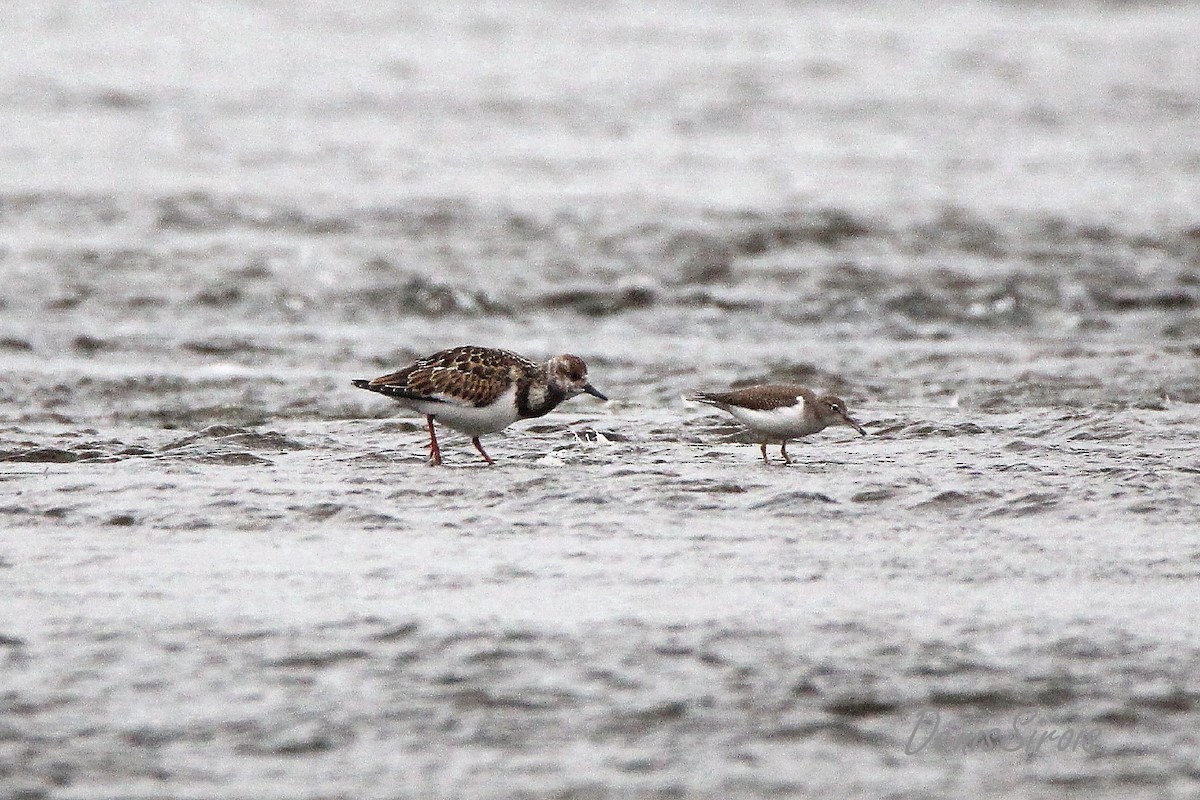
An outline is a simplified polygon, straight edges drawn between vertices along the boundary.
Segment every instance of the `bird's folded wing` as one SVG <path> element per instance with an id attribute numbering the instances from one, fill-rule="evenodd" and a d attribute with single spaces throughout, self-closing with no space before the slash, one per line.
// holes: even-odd
<path id="1" fill-rule="evenodd" d="M 400 398 L 447 403 L 470 406 L 485 406 L 493 402 L 507 391 L 513 382 L 511 365 L 475 362 L 444 364 L 418 363 L 404 370 L 371 380 L 371 387 L 381 393 Z"/>

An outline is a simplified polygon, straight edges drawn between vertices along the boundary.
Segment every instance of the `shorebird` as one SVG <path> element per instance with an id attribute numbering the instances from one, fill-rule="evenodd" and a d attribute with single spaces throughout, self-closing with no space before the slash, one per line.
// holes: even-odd
<path id="1" fill-rule="evenodd" d="M 479 436 L 497 432 L 518 420 L 543 416 L 569 398 L 585 392 L 601 400 L 609 399 L 588 382 L 586 364 L 580 357 L 566 354 L 556 356 L 543 363 L 537 363 L 507 350 L 474 346 L 461 346 L 434 353 L 398 371 L 369 380 L 357 379 L 351 382 L 355 387 L 383 394 L 426 417 L 429 440 L 429 465 L 437 466 L 443 463 L 434 428 L 434 421 L 469 436 L 475 448 L 489 465 L 495 463 L 482 446 Z"/>
<path id="2" fill-rule="evenodd" d="M 769 384 L 752 386 L 727 392 L 698 392 L 685 399 L 710 405 L 730 414 L 761 439 L 761 451 L 764 463 L 770 463 L 767 453 L 767 443 L 780 442 L 783 459 L 788 464 L 792 463 L 786 451 L 787 441 L 821 431 L 831 425 L 841 424 L 851 427 L 865 436 L 867 431 L 848 415 L 846 403 L 834 395 L 817 396 L 809 389 L 794 385 Z"/>

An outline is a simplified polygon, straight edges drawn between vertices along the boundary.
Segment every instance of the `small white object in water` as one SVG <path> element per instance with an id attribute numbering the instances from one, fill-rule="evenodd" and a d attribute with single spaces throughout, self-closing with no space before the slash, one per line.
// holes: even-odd
<path id="1" fill-rule="evenodd" d="M 611 445 L 613 442 L 601 432 L 593 428 L 591 429 L 586 429 L 581 433 L 577 432 L 573 432 L 576 441 L 585 445 L 602 444 Z"/>

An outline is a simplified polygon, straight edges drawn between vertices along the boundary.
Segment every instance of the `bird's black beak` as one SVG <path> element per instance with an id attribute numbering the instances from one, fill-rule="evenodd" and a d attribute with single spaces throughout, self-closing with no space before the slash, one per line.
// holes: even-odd
<path id="1" fill-rule="evenodd" d="M 582 391 L 601 400 L 606 401 L 609 399 L 589 383 L 582 387 Z"/>
<path id="2" fill-rule="evenodd" d="M 845 424 L 855 429 L 860 435 L 865 436 L 867 435 L 867 431 L 856 421 L 847 415 L 843 414 L 842 418 Z"/>

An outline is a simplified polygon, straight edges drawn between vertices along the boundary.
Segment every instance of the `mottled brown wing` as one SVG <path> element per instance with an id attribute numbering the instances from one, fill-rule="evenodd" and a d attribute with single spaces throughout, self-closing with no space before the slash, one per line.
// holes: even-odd
<path id="1" fill-rule="evenodd" d="M 698 393 L 694 399 L 720 407 L 732 406 L 753 410 L 768 410 L 796 405 L 797 397 L 804 397 L 807 402 L 811 402 L 811 392 L 803 387 L 791 385 L 770 384 L 752 386 L 727 392 L 717 393 Z"/>
<path id="2" fill-rule="evenodd" d="M 403 370 L 376 378 L 369 383 L 369 388 L 394 397 L 477 406 L 486 406 L 505 393 L 520 376 L 530 370 L 540 369 L 537 365 L 509 351 L 471 346 L 462 346 L 439 352 L 418 361 Z"/>

